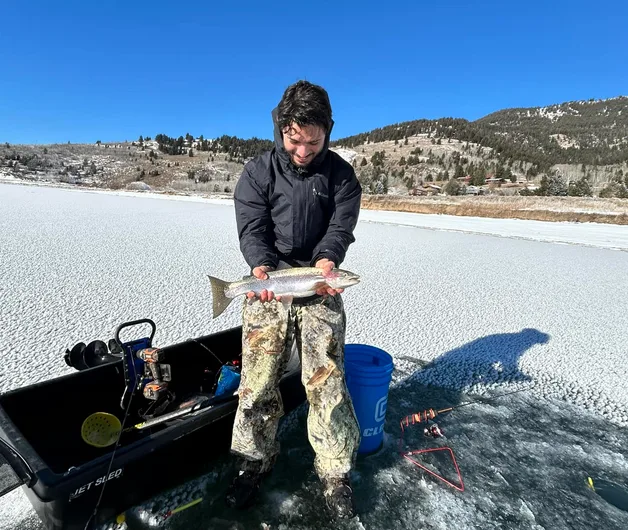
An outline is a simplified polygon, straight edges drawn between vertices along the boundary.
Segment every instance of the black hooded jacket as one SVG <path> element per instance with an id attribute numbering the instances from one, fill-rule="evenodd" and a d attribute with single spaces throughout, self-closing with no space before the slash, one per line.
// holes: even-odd
<path id="1" fill-rule="evenodd" d="M 246 164 L 234 192 L 236 219 L 241 251 L 251 269 L 262 265 L 277 266 L 279 260 L 298 266 L 313 266 L 319 259 L 326 258 L 333 261 L 337 267 L 342 263 L 349 245 L 355 241 L 353 234 L 358 219 L 362 190 L 352 166 L 337 154 L 328 149 L 331 130 L 326 135 L 323 149 L 304 170 L 295 168 L 284 146 L 282 135 L 277 124 L 277 109 L 272 111 L 275 145 L 273 149 L 257 157 Z"/>

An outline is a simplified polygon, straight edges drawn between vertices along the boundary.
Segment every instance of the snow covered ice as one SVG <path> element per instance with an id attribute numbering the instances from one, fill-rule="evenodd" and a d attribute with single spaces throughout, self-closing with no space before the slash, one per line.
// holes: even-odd
<path id="1" fill-rule="evenodd" d="M 514 529 L 628 528 L 628 513 L 609 503 L 587 485 L 587 478 L 624 485 L 628 482 L 628 279 L 628 228 L 624 226 L 462 218 L 363 211 L 344 267 L 361 275 L 362 282 L 344 293 L 348 319 L 347 342 L 373 344 L 392 354 L 395 364 L 388 406 L 384 447 L 377 454 L 360 458 L 353 475 L 359 518 L 339 524 L 326 518 L 320 487 L 311 469 L 313 457 L 305 434 L 305 405 L 286 417 L 281 428 L 282 453 L 275 470 L 264 485 L 259 505 L 247 512 L 231 512 L 221 502 L 232 464 L 226 456 L 197 480 L 159 495 L 132 510 L 145 528 L 158 523 L 158 514 L 202 496 L 205 501 L 160 523 L 166 528 L 379 529 Z M 246 274 L 247 268 L 239 252 L 231 202 L 159 197 L 147 194 L 106 193 L 4 184 L 0 186 L 0 352 L 0 390 L 4 391 L 72 371 L 61 359 L 65 348 L 81 340 L 108 338 L 120 322 L 149 316 L 157 323 L 156 346 L 240 325 L 236 305 L 212 321 L 208 274 L 228 279 Z M 426 438 L 419 426 L 407 430 L 403 441 L 408 449 L 448 446 L 454 451 L 466 489 L 461 493 L 399 457 L 400 419 L 413 412 L 469 403 L 437 418 L 445 438 Z M 0 499 L 0 528 L 10 530 L 42 528 L 20 489 Z M 446 459 L 425 459 L 443 474 L 452 472 Z M 499 394 L 521 388 L 526 391 L 494 399 Z"/>

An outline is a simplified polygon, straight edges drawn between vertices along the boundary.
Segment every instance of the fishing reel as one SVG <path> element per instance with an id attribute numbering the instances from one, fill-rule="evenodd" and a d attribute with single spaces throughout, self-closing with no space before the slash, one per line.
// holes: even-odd
<path id="1" fill-rule="evenodd" d="M 437 423 L 431 423 L 424 428 L 424 435 L 427 437 L 431 437 L 436 438 L 443 437 L 444 435 Z"/>

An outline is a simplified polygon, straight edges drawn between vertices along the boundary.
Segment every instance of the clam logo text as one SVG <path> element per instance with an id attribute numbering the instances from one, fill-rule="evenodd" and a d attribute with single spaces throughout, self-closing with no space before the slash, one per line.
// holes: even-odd
<path id="1" fill-rule="evenodd" d="M 383 396 L 376 404 L 375 409 L 375 422 L 382 422 L 385 418 L 387 406 L 387 396 Z"/>

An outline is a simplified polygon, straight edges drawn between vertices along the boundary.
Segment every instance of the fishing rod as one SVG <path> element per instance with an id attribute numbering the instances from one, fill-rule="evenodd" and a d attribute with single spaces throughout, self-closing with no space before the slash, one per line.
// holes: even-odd
<path id="1" fill-rule="evenodd" d="M 479 403 L 475 401 L 470 401 L 455 406 L 437 410 L 431 408 L 411 414 L 402 419 L 400 423 L 402 431 L 404 430 L 404 426 L 406 427 L 417 424 L 425 423 L 429 423 L 429 421 L 435 419 L 438 415 L 455 410 L 462 407 Z M 491 401 L 510 395 L 530 390 L 535 387 L 533 385 L 532 387 L 524 388 L 505 393 L 489 398 Z M 427 433 L 435 436 L 442 435 L 442 434 L 436 425 L 433 433 Z"/>
<path id="2" fill-rule="evenodd" d="M 460 470 L 453 451 L 450 447 L 439 447 L 427 449 L 413 450 L 407 451 L 402 450 L 404 439 L 404 430 L 411 425 L 420 424 L 425 424 L 424 431 L 424 435 L 436 438 L 444 436 L 437 423 L 431 423 L 438 415 L 446 413 L 468 405 L 476 404 L 479 402 L 471 401 L 455 406 L 436 410 L 432 408 L 411 414 L 402 419 L 400 423 L 401 429 L 401 435 L 399 441 L 399 451 L 400 455 L 431 475 L 459 491 L 464 491 L 464 484 Z M 414 456 L 426 453 L 448 451 L 451 457 L 460 484 L 456 484 L 445 477 L 437 474 L 419 461 L 415 460 Z M 503 397 L 532 389 L 535 385 L 491 397 L 490 401 Z"/>

